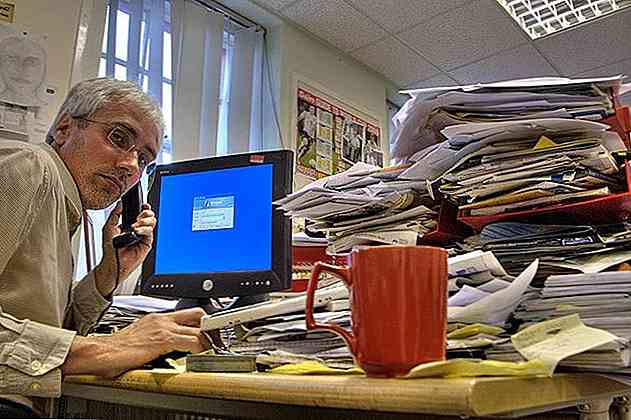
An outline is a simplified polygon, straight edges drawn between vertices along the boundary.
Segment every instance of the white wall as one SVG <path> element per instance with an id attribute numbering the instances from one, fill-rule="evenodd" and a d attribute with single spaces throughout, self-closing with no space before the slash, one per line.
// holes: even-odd
<path id="1" fill-rule="evenodd" d="M 380 126 L 387 131 L 386 110 L 386 89 L 387 81 L 381 76 L 360 64 L 349 56 L 330 47 L 313 38 L 304 32 L 284 23 L 273 31 L 280 31 L 280 53 L 281 65 L 280 108 L 282 115 L 282 125 L 287 136 L 292 132 L 291 121 L 292 109 L 296 107 L 296 95 L 295 88 L 296 78 L 304 78 L 312 81 L 326 88 L 340 99 L 358 107 L 377 119 Z"/>
<path id="2" fill-rule="evenodd" d="M 396 87 L 379 74 L 359 63 L 344 53 L 312 37 L 303 31 L 287 23 L 282 23 L 268 29 L 267 41 L 268 53 L 270 60 L 274 97 L 279 114 L 279 119 L 284 147 L 295 149 L 295 128 L 296 88 L 298 79 L 315 84 L 314 88 L 324 87 L 327 93 L 375 118 L 382 129 L 382 146 L 388 159 L 388 123 L 386 107 L 387 91 L 396 91 Z M 278 147 L 278 132 L 271 114 L 266 116 L 264 130 L 265 145 L 269 147 Z M 296 184 L 300 186 L 306 183 L 306 179 L 298 178 Z M 271 109 L 271 101 L 267 98 L 267 109 Z"/>

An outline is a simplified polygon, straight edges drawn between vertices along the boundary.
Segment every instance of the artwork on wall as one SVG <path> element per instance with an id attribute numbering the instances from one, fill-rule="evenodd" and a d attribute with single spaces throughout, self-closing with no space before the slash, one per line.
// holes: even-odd
<path id="1" fill-rule="evenodd" d="M 46 86 L 47 74 L 47 53 L 41 39 L 33 36 L 25 31 L 21 31 L 12 25 L 0 23 L 0 137 L 9 139 L 28 140 L 30 136 L 36 134 L 40 141 L 46 127 L 39 127 L 43 124 L 41 116 L 50 98 L 54 93 L 54 89 Z"/>
<path id="2" fill-rule="evenodd" d="M 375 123 L 371 123 L 368 118 L 362 116 L 363 113 L 348 105 L 304 84 L 300 84 L 297 88 L 297 95 L 295 127 L 294 131 L 296 158 L 296 169 L 298 173 L 312 179 L 319 178 L 341 172 L 349 168 L 355 163 L 360 161 L 383 167 L 384 161 L 383 152 L 381 148 L 381 128 Z"/>

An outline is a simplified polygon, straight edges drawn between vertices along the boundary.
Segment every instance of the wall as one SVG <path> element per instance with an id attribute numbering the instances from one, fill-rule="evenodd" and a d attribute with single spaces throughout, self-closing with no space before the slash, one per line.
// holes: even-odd
<path id="1" fill-rule="evenodd" d="M 268 55 L 270 62 L 275 103 L 279 112 L 279 120 L 284 147 L 295 148 L 295 129 L 294 125 L 296 101 L 296 88 L 298 79 L 316 84 L 315 88 L 323 87 L 338 99 L 375 117 L 382 130 L 382 145 L 386 155 L 386 162 L 388 155 L 388 123 L 386 107 L 387 91 L 397 91 L 395 87 L 382 76 L 356 61 L 344 53 L 312 37 L 308 34 L 286 22 L 268 29 L 267 41 Z M 271 115 L 265 118 L 264 136 L 267 147 L 273 147 L 279 136 Z M 306 179 L 297 179 L 298 186 L 305 183 Z M 268 104 L 267 109 L 272 108 L 267 98 Z"/>

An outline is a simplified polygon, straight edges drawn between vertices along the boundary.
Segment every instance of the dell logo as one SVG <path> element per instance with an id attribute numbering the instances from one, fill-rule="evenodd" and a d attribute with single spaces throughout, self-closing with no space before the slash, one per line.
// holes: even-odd
<path id="1" fill-rule="evenodd" d="M 208 279 L 207 279 L 203 281 L 202 285 L 202 289 L 205 291 L 209 291 L 213 288 L 214 284 L 212 280 Z"/>

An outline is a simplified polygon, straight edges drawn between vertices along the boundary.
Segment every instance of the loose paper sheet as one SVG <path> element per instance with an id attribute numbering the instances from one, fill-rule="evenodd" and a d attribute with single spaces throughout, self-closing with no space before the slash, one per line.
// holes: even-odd
<path id="1" fill-rule="evenodd" d="M 444 361 L 432 362 L 419 365 L 412 369 L 404 378 L 446 377 L 467 377 L 490 376 L 525 376 L 546 375 L 546 368 L 542 362 L 538 360 L 533 360 L 526 362 L 507 362 L 488 360 L 466 359 L 451 359 Z"/>
<path id="2" fill-rule="evenodd" d="M 524 357 L 529 360 L 538 359 L 542 361 L 547 370 L 547 374 L 551 376 L 559 361 L 568 357 L 594 348 L 616 340 L 618 337 L 606 331 L 590 327 L 584 325 L 577 314 L 563 317 L 542 322 L 529 327 L 510 337 L 516 350 Z"/>
<path id="3" fill-rule="evenodd" d="M 536 259 L 506 288 L 491 294 L 474 303 L 464 307 L 448 307 L 448 319 L 450 322 L 457 321 L 469 323 L 479 322 L 497 325 L 501 325 L 505 323 L 510 313 L 514 311 L 537 271 L 538 265 L 538 259 Z"/>

